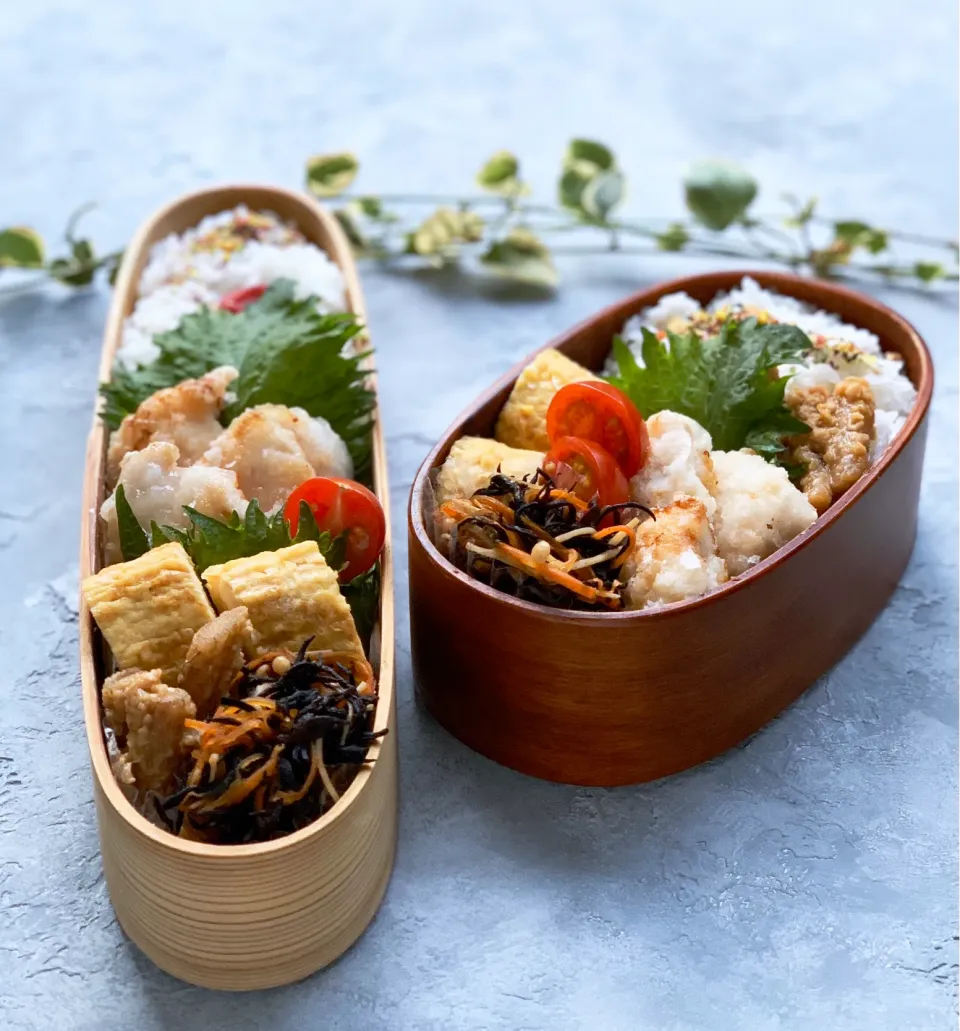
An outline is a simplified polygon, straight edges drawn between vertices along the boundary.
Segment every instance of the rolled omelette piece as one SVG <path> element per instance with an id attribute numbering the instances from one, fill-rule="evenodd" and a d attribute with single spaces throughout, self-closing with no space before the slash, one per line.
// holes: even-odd
<path id="1" fill-rule="evenodd" d="M 314 541 L 306 541 L 275 551 L 269 551 L 208 567 L 202 575 L 216 607 L 220 613 L 245 605 L 253 631 L 252 649 L 254 653 L 285 649 L 296 652 L 308 638 L 313 638 L 309 649 L 347 653 L 363 658 L 364 654 L 349 604 L 340 592 L 337 574 L 328 564 Z"/>
<path id="2" fill-rule="evenodd" d="M 83 596 L 108 644 L 119 669 L 160 670 L 164 684 L 175 686 L 188 649 L 196 631 L 216 617 L 190 558 L 180 543 L 169 543 L 148 551 L 136 559 L 111 565 L 86 578 L 81 585 Z"/>
<path id="3" fill-rule="evenodd" d="M 461 438 L 455 442 L 439 471 L 435 488 L 437 505 L 456 497 L 469 497 L 477 490 L 488 485 L 492 477 L 499 469 L 502 473 L 515 479 L 534 475 L 545 459 L 542 451 L 518 449 L 488 438 L 468 437 Z"/>
<path id="4" fill-rule="evenodd" d="M 547 451 L 550 443 L 547 435 L 546 416 L 551 401 L 560 388 L 574 382 L 595 381 L 599 379 L 595 374 L 555 349 L 549 348 L 538 353 L 517 378 L 512 391 L 498 418 L 494 435 L 496 440 L 515 448 Z"/>

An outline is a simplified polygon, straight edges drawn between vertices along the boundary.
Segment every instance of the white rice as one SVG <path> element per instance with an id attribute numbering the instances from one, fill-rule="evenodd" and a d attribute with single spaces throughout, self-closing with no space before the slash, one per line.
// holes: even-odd
<path id="1" fill-rule="evenodd" d="M 122 342 L 116 357 L 118 364 L 128 368 L 154 360 L 160 354 L 153 342 L 154 335 L 174 329 L 185 316 L 205 306 L 215 306 L 224 295 L 240 289 L 269 284 L 281 278 L 294 281 L 296 298 L 319 297 L 321 311 L 343 311 L 346 306 L 343 273 L 319 247 L 305 241 L 301 234 L 269 213 L 258 213 L 258 236 L 235 249 L 209 248 L 208 240 L 237 221 L 251 218 L 250 210 L 242 206 L 208 217 L 192 229 L 168 237 L 156 244 L 141 278 L 139 298 L 124 327 Z"/>
<path id="2" fill-rule="evenodd" d="M 871 462 L 877 460 L 902 427 L 916 399 L 916 389 L 904 373 L 902 360 L 897 355 L 883 352 L 876 334 L 847 323 L 831 313 L 815 309 L 796 299 L 766 290 L 746 276 L 739 286 L 726 294 L 719 294 L 710 303 L 707 310 L 715 311 L 722 307 L 749 307 L 765 310 L 778 321 L 796 325 L 810 336 L 822 336 L 827 340 L 822 348 L 813 349 L 803 357 L 801 364 L 781 367 L 781 374 L 793 373 L 790 389 L 834 385 L 847 375 L 862 376 L 870 385 L 875 401 L 875 438 L 871 450 Z M 660 298 L 658 302 L 627 321 L 622 334 L 641 364 L 642 328 L 662 330 L 675 317 L 688 318 L 702 309 L 698 302 L 685 293 L 673 293 Z M 616 363 L 610 358 L 607 371 L 616 373 Z"/>
<path id="3" fill-rule="evenodd" d="M 852 343 L 860 350 L 875 354 L 880 354 L 879 340 L 873 333 L 843 322 L 836 316 L 824 311 L 815 309 L 796 299 L 766 290 L 749 277 L 745 277 L 738 288 L 714 298 L 708 309 L 712 311 L 724 306 L 739 307 L 757 307 L 766 310 L 778 321 L 796 325 L 809 335 L 820 335 Z"/>

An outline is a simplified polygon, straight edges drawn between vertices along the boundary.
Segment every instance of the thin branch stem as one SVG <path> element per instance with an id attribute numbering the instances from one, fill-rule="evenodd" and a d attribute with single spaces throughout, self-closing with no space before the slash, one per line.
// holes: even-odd
<path id="1" fill-rule="evenodd" d="M 949 250 L 955 253 L 958 245 L 957 241 L 934 237 L 928 235 L 904 231 L 883 229 L 883 231 L 889 239 L 924 246 Z M 817 225 L 832 228 L 836 221 L 819 216 L 811 217 L 811 222 Z"/>

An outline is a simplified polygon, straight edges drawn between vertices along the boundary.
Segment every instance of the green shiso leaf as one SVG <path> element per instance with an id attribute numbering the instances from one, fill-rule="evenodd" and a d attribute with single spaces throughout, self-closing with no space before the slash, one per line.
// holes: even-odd
<path id="1" fill-rule="evenodd" d="M 353 459 L 357 478 L 368 473 L 370 458 L 370 436 L 375 400 L 360 364 L 369 353 L 343 355 L 344 348 L 361 330 L 355 317 L 343 314 L 317 315 L 313 299 L 288 304 L 268 332 L 261 332 L 250 341 L 238 366 L 240 375 L 233 385 L 237 400 L 225 412 L 228 421 L 247 408 L 266 403 L 271 403 L 303 408 L 312 416 L 322 416 L 345 441 Z"/>
<path id="2" fill-rule="evenodd" d="M 307 540 L 316 541 L 320 551 L 333 569 L 339 570 L 344 563 L 346 543 L 343 535 L 333 538 L 329 532 L 319 530 L 309 506 L 301 502 L 298 534 L 292 538 L 282 509 L 269 516 L 264 514 L 255 498 L 249 503 L 243 520 L 235 512 L 225 522 L 203 514 L 188 506 L 183 508 L 190 521 L 189 529 L 151 523 L 151 547 L 175 541 L 184 547 L 200 574 L 213 565 L 267 551 L 273 551 Z"/>
<path id="3" fill-rule="evenodd" d="M 124 561 L 129 561 L 139 557 L 150 549 L 151 545 L 146 534 L 138 521 L 126 496 L 123 484 L 116 486 L 115 499 L 121 553 Z"/>
<path id="4" fill-rule="evenodd" d="M 366 649 L 369 644 L 369 639 L 379 613 L 380 575 L 379 562 L 374 567 L 341 586 L 341 592 L 350 605 L 356 627 Z"/>
<path id="5" fill-rule="evenodd" d="M 719 335 L 703 340 L 695 333 L 678 334 L 668 333 L 664 341 L 648 329 L 643 329 L 642 368 L 626 343 L 617 336 L 612 349 L 620 371 L 609 381 L 626 392 L 645 418 L 661 410 L 672 410 L 693 418 L 711 434 L 715 449 L 732 450 L 750 446 L 769 461 L 784 449 L 782 437 L 807 431 L 810 427 L 795 418 L 784 403 L 784 391 L 789 377 L 771 375 L 778 365 L 794 362 L 813 345 L 798 327 L 778 323 L 761 325 L 751 318 L 741 322 L 727 321 Z"/>
<path id="6" fill-rule="evenodd" d="M 185 317 L 176 329 L 153 338 L 161 353 L 155 361 L 132 370 L 117 367 L 110 382 L 102 385 L 104 422 L 113 430 L 148 397 L 156 391 L 202 375 L 221 365 L 232 365 L 240 371 L 234 387 L 236 400 L 224 415 L 228 420 L 254 404 L 273 403 L 302 407 L 311 415 L 325 418 L 346 443 L 355 464 L 355 476 L 361 480 L 369 474 L 371 434 L 375 398 L 360 364 L 365 355 L 343 354 L 344 348 L 361 330 L 357 319 L 348 313 L 321 314 L 316 311 L 317 298 L 295 301 L 292 282 L 281 280 L 272 284 L 259 301 L 237 314 L 206 308 Z"/>

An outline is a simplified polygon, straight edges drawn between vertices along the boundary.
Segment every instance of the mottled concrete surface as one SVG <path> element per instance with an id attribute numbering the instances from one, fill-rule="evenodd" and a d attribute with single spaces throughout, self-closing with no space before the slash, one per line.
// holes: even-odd
<path id="1" fill-rule="evenodd" d="M 379 350 L 399 561 L 399 682 L 403 809 L 397 869 L 381 912 L 365 937 L 335 967 L 298 985 L 245 998 L 200 991 L 163 976 L 125 940 L 114 920 L 101 875 L 78 693 L 75 559 L 84 440 L 89 424 L 106 293 L 24 295 L 0 304 L 4 487 L 0 515 L 0 632 L 5 656 L 0 736 L 0 1026 L 18 1029 L 393 1028 L 830 1029 L 944 1029 L 956 1025 L 957 378 L 955 301 L 886 295 L 930 340 L 939 371 L 915 555 L 894 600 L 849 657 L 747 746 L 691 773 L 638 789 L 585 790 L 542 784 L 494 766 L 453 741 L 413 704 L 405 610 L 404 504 L 412 476 L 427 447 L 475 392 L 526 351 L 626 291 L 693 266 L 682 261 L 601 261 L 562 266 L 567 282 L 555 299 L 501 301 L 423 279 L 367 274 L 370 318 Z M 305 155 L 350 146 L 364 157 L 366 187 L 452 189 L 468 182 L 480 158 L 503 145 L 521 151 L 536 187 L 547 193 L 565 139 L 579 132 L 610 141 L 632 176 L 631 207 L 639 214 L 677 211 L 679 166 L 697 155 L 725 153 L 752 165 L 772 201 L 782 189 L 819 193 L 827 210 L 941 234 L 956 231 L 956 7 L 946 0 L 802 3 L 515 3 L 508 0 L 342 4 L 35 0 L 4 4 L 0 19 L 0 222 L 25 220 L 54 236 L 73 207 L 91 198 L 102 205 L 88 226 L 105 246 L 120 245 L 153 207 L 192 186 L 242 178 L 297 185 Z"/>

